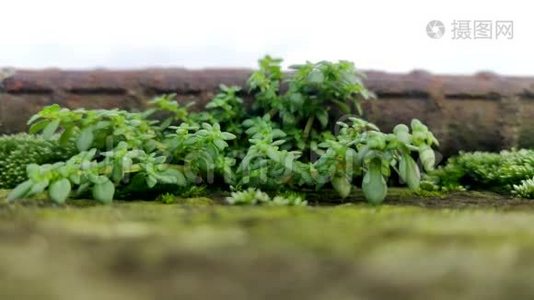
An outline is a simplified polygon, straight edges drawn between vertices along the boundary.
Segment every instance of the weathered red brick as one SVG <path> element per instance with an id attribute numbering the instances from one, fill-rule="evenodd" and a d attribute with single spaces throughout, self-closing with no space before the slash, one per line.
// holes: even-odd
<path id="1" fill-rule="evenodd" d="M 534 147 L 534 139 L 531 135 L 534 125 L 534 77 L 506 77 L 491 73 L 479 73 L 471 76 L 434 75 L 424 71 L 415 71 L 405 74 L 397 74 L 368 70 L 365 84 L 379 96 L 379 100 L 365 105 L 367 118 L 387 130 L 400 122 L 406 123 L 413 118 L 418 118 L 428 123 L 442 141 L 441 151 L 450 153 L 460 150 L 493 150 L 520 145 L 526 147 Z M 14 74 L 0 82 L 0 132 L 14 132 L 24 130 L 26 120 L 44 105 L 56 103 L 69 107 L 108 108 L 116 107 L 139 111 L 145 107 L 147 99 L 162 93 L 176 93 L 181 102 L 197 101 L 196 109 L 201 109 L 217 91 L 219 84 L 244 86 L 252 70 L 242 69 L 209 69 L 197 70 L 175 69 L 156 69 L 115 71 L 111 70 L 67 71 L 56 69 L 42 70 L 15 70 Z"/>

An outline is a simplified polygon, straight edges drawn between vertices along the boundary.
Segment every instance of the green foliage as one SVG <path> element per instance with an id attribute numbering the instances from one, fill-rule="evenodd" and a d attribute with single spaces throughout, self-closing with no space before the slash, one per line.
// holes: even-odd
<path id="1" fill-rule="evenodd" d="M 283 105 L 282 103 L 282 99 L 279 94 L 280 85 L 284 75 L 281 67 L 282 59 L 274 58 L 266 56 L 259 60 L 259 70 L 255 71 L 250 77 L 247 82 L 249 89 L 255 93 L 255 99 L 254 108 L 257 110 L 268 111 L 281 109 Z M 275 111 L 271 111 L 271 115 L 275 113 Z"/>
<path id="2" fill-rule="evenodd" d="M 14 187 L 28 178 L 26 174 L 26 165 L 31 164 L 39 164 L 52 163 L 68 159 L 71 156 L 77 152 L 71 142 L 62 147 L 56 142 L 46 140 L 40 136 L 24 134 L 16 134 L 18 135 L 0 136 L 0 188 L 5 189 Z"/>
<path id="3" fill-rule="evenodd" d="M 422 161 L 426 171 L 432 170 L 434 165 L 434 153 L 431 147 L 438 142 L 426 126 L 416 119 L 411 122 L 411 129 L 402 124 L 396 126 L 393 133 L 388 134 L 380 132 L 375 125 L 358 118 L 349 118 L 352 124 L 340 123 L 341 129 L 335 140 L 328 140 L 318 146 L 328 148 L 315 164 L 315 168 L 320 175 L 319 184 L 323 184 L 330 179 L 331 184 L 341 197 L 347 197 L 352 189 L 352 181 L 355 175 L 363 175 L 362 188 L 367 200 L 372 203 L 381 203 L 387 195 L 387 179 L 391 174 L 391 169 L 395 170 L 401 179 L 413 190 L 418 190 L 420 181 L 420 171 L 411 153 L 417 153 Z"/>
<path id="4" fill-rule="evenodd" d="M 262 203 L 266 203 L 270 201 L 270 196 L 260 190 L 253 188 L 249 188 L 244 191 L 240 191 L 232 192 L 230 197 L 225 198 L 228 204 L 235 205 L 253 205 Z"/>
<path id="5" fill-rule="evenodd" d="M 299 161 L 302 152 L 297 151 L 290 151 L 281 149 L 286 140 L 279 138 L 285 137 L 285 133 L 278 129 L 274 129 L 271 125 L 269 119 L 264 117 L 245 121 L 245 126 L 250 126 L 245 132 L 252 137 L 249 139 L 250 145 L 246 154 L 236 170 L 237 186 L 260 186 L 272 189 L 277 187 L 301 185 L 311 181 L 309 173 L 309 164 Z"/>
<path id="6" fill-rule="evenodd" d="M 248 82 L 249 88 L 256 96 L 255 107 L 261 116 L 266 113 L 272 117 L 276 116 L 282 125 L 282 129 L 287 133 L 299 150 L 308 150 L 310 146 L 320 142 L 321 131 L 326 129 L 334 115 L 329 114 L 330 109 L 336 108 L 342 113 L 349 114 L 355 111 L 361 114 L 361 101 L 373 98 L 373 94 L 365 88 L 362 82 L 363 74 L 359 73 L 351 62 L 343 61 L 335 63 L 323 61 L 315 64 L 308 62 L 303 65 L 296 65 L 291 67 L 295 72 L 287 79 L 281 69 L 282 60 L 267 56 L 260 61 L 260 69 L 253 73 Z M 286 92 L 281 92 L 280 87 L 283 81 L 287 83 L 288 87 Z"/>
<path id="7" fill-rule="evenodd" d="M 23 183 L 9 195 L 8 200 L 14 200 L 19 198 L 30 197 L 48 189 L 49 198 L 58 203 L 63 203 L 70 194 L 73 187 L 77 187 L 75 195 L 82 195 L 87 191 L 91 190 L 94 199 L 104 203 L 110 203 L 115 193 L 115 186 L 128 186 L 130 177 L 134 177 L 131 181 L 138 184 L 141 177 L 148 188 L 153 188 L 157 183 L 184 185 L 186 180 L 181 172 L 168 166 L 164 163 L 166 158 L 162 156 L 158 157 L 153 154 L 148 154 L 141 150 L 127 150 L 127 142 L 122 142 L 114 150 L 100 154 L 100 159 L 96 158 L 97 154 L 96 149 L 81 152 L 65 162 L 59 162 L 52 164 L 39 165 L 30 163 L 27 167 L 27 172 L 29 179 Z"/>
<path id="8" fill-rule="evenodd" d="M 108 149 L 117 145 L 121 142 L 126 142 L 131 149 L 136 148 L 151 151 L 158 146 L 154 139 L 158 136 L 156 130 L 153 126 L 154 122 L 147 119 L 145 115 L 140 113 L 133 113 L 121 110 L 91 110 L 81 109 L 71 110 L 67 108 L 63 108 L 56 104 L 46 107 L 28 121 L 28 125 L 31 125 L 29 132 L 33 134 L 40 133 L 46 139 L 53 140 L 57 140 L 63 145 L 74 139 L 79 151 L 84 151 L 94 148 L 101 150 Z"/>
<path id="9" fill-rule="evenodd" d="M 512 194 L 523 198 L 534 199 L 534 177 L 532 178 L 526 179 L 521 181 L 520 184 L 514 185 L 513 184 L 512 190 Z"/>
<path id="10" fill-rule="evenodd" d="M 148 103 L 154 107 L 147 111 L 144 115 L 150 115 L 156 112 L 163 113 L 168 117 L 161 123 L 160 128 L 164 129 L 173 123 L 186 121 L 189 119 L 189 115 L 188 108 L 194 104 L 190 103 L 184 106 L 180 105 L 175 99 L 177 94 L 169 94 L 156 97 Z"/>
<path id="11" fill-rule="evenodd" d="M 417 156 L 426 171 L 432 170 L 435 162 L 433 147 L 438 142 L 427 127 L 417 120 L 413 120 L 410 127 L 400 124 L 390 133 L 383 133 L 374 125 L 362 119 L 350 118 L 348 124 L 338 122 L 339 132 L 333 133 L 335 116 L 341 113 L 361 113 L 361 102 L 374 97 L 362 84 L 363 75 L 358 72 L 352 63 L 346 61 L 309 63 L 292 67 L 292 73 L 283 73 L 280 60 L 268 56 L 260 60 L 260 68 L 248 79 L 248 86 L 255 98 L 251 110 L 247 110 L 240 96 L 240 88 L 221 85 L 219 92 L 200 113 L 187 111 L 192 104 L 181 105 L 174 94 L 157 97 L 150 101 L 151 108 L 144 112 L 134 113 L 122 110 L 103 110 L 69 109 L 53 105 L 46 107 L 28 121 L 31 133 L 40 133 L 42 142 L 61 145 L 75 144 L 76 150 L 58 160 L 29 161 L 20 165 L 26 166 L 27 179 L 17 175 L 20 185 L 11 192 L 10 200 L 31 196 L 46 191 L 53 202 L 62 203 L 70 197 L 90 196 L 103 203 L 109 203 L 116 197 L 127 198 L 136 195 L 186 195 L 201 192 L 208 188 L 226 188 L 230 185 L 244 192 L 234 192 L 227 202 L 235 204 L 251 204 L 262 203 L 292 205 L 307 204 L 300 195 L 284 195 L 284 191 L 305 188 L 333 187 L 343 199 L 360 183 L 368 202 L 381 203 L 386 196 L 390 177 L 394 173 L 413 190 L 419 189 L 421 172 L 415 161 Z M 257 188 L 283 193 L 272 199 Z"/>
<path id="12" fill-rule="evenodd" d="M 297 194 L 293 193 L 287 193 L 289 194 L 278 195 L 272 198 L 271 204 L 275 205 L 288 206 L 305 206 L 308 204 L 307 202 L 302 195 Z"/>
<path id="13" fill-rule="evenodd" d="M 324 61 L 313 63 L 308 62 L 303 65 L 296 65 L 291 67 L 296 73 L 288 79 L 289 90 L 287 95 L 289 100 L 289 108 L 290 112 L 295 113 L 297 118 L 306 119 L 310 117 L 314 117 L 318 120 L 322 127 L 326 127 L 328 120 L 328 116 L 327 111 L 331 106 L 336 107 L 346 114 L 351 114 L 355 109 L 360 115 L 362 112 L 361 105 L 361 101 L 374 97 L 364 86 L 362 82 L 363 74 L 358 72 L 352 62 L 342 61 L 335 63 Z"/>
<path id="14" fill-rule="evenodd" d="M 208 182 L 213 180 L 214 176 L 220 175 L 224 178 L 225 182 L 231 183 L 233 179 L 232 167 L 235 163 L 235 159 L 224 156 L 225 150 L 228 146 L 227 141 L 237 137 L 229 132 L 222 132 L 219 123 L 212 125 L 207 123 L 203 123 L 200 128 L 195 125 L 190 125 L 186 123 L 182 123 L 179 127 L 173 127 L 176 133 L 167 134 L 165 137 L 166 150 L 172 159 L 172 163 L 178 165 L 183 171 L 187 179 L 193 183 L 202 182 L 202 179 Z"/>
<path id="15" fill-rule="evenodd" d="M 499 192 L 508 193 L 512 191 L 514 185 L 519 185 L 524 180 L 531 179 L 534 175 L 534 151 L 523 149 L 521 150 L 506 150 L 499 153 L 480 152 L 462 153 L 459 156 L 449 159 L 446 165 L 430 173 L 426 179 L 429 183 L 426 189 L 443 190 L 453 190 L 465 188 L 476 189 L 485 188 L 489 188 Z"/>
<path id="16" fill-rule="evenodd" d="M 218 123 L 228 131 L 237 134 L 241 134 L 242 130 L 241 121 L 246 117 L 243 100 L 238 95 L 241 89 L 235 86 L 229 87 L 222 85 L 220 87 L 220 92 L 206 105 L 205 109 L 209 117 L 209 121 L 212 123 Z"/>

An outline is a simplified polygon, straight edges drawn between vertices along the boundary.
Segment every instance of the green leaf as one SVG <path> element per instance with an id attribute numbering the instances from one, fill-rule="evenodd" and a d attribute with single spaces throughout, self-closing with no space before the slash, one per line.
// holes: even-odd
<path id="1" fill-rule="evenodd" d="M 157 183 L 157 178 L 156 178 L 153 176 L 147 176 L 146 181 L 147 185 L 149 188 L 153 188 Z"/>
<path id="2" fill-rule="evenodd" d="M 422 123 L 422 122 L 417 119 L 412 119 L 411 124 L 412 131 L 420 131 L 424 132 L 428 131 L 428 127 Z"/>
<path id="3" fill-rule="evenodd" d="M 172 124 L 173 120 L 172 118 L 168 118 L 166 119 L 162 122 L 160 126 L 162 129 L 166 129 L 168 127 Z"/>
<path id="4" fill-rule="evenodd" d="M 33 164 L 28 164 L 26 167 L 26 173 L 28 177 L 34 181 L 39 181 L 40 177 L 40 169 L 39 165 L 32 163 Z"/>
<path id="5" fill-rule="evenodd" d="M 115 190 L 115 187 L 112 182 L 108 180 L 99 183 L 94 185 L 92 191 L 93 196 L 96 200 L 106 204 L 112 203 Z"/>
<path id="6" fill-rule="evenodd" d="M 345 102 L 337 100 L 332 100 L 336 105 L 339 110 L 343 113 L 346 114 L 350 114 L 351 112 L 350 106 L 345 103 Z"/>
<path id="7" fill-rule="evenodd" d="M 326 109 L 325 109 L 317 112 L 316 116 L 319 121 L 321 124 L 323 128 L 327 126 L 328 122 L 328 113 Z"/>
<path id="8" fill-rule="evenodd" d="M 312 83 L 319 84 L 320 84 L 324 81 L 324 77 L 323 73 L 319 70 L 313 70 L 308 76 L 308 81 Z"/>
<path id="9" fill-rule="evenodd" d="M 415 190 L 419 189 L 420 179 L 420 172 L 416 162 L 409 154 L 403 154 L 400 160 L 399 165 L 399 175 L 401 179 L 407 183 L 410 189 Z"/>
<path id="10" fill-rule="evenodd" d="M 33 123 L 41 117 L 39 114 L 35 114 L 27 121 L 27 125 L 29 125 Z"/>
<path id="11" fill-rule="evenodd" d="M 57 130 L 59 126 L 60 122 L 60 121 L 56 119 L 47 124 L 42 133 L 42 136 L 46 139 L 51 139 L 51 138 Z"/>
<path id="12" fill-rule="evenodd" d="M 69 176 L 69 181 L 70 181 L 75 184 L 80 184 L 80 182 L 81 178 L 79 174 L 73 174 Z"/>
<path id="13" fill-rule="evenodd" d="M 61 136 L 59 140 L 60 144 L 64 145 L 68 143 L 74 132 L 74 127 L 70 127 L 70 128 L 65 129 Z"/>
<path id="14" fill-rule="evenodd" d="M 82 130 L 76 142 L 78 150 L 83 151 L 84 151 L 90 148 L 93 142 L 94 136 L 92 128 L 89 127 Z"/>
<path id="15" fill-rule="evenodd" d="M 228 145 L 224 140 L 215 139 L 213 142 L 218 149 L 220 150 L 224 150 Z"/>
<path id="16" fill-rule="evenodd" d="M 34 182 L 31 189 L 28 194 L 29 195 L 34 195 L 43 192 L 49 185 L 49 180 L 45 179 L 37 182 Z"/>
<path id="17" fill-rule="evenodd" d="M 406 144 L 409 144 L 410 142 L 410 135 L 408 126 L 407 126 L 403 124 L 399 124 L 394 127 L 393 131 L 396 136 L 398 140 Z"/>
<path id="18" fill-rule="evenodd" d="M 421 146 L 419 149 L 419 156 L 426 172 L 430 171 L 434 169 L 435 161 L 435 156 L 434 152 L 430 146 Z"/>
<path id="19" fill-rule="evenodd" d="M 21 183 L 14 189 L 10 192 L 7 198 L 8 202 L 25 197 L 30 191 L 33 184 L 31 180 L 28 180 Z"/>
<path id="20" fill-rule="evenodd" d="M 384 134 L 379 132 L 371 131 L 373 132 L 369 132 L 368 136 L 367 145 L 368 145 L 370 149 L 379 150 L 383 150 L 386 146 L 386 139 Z"/>
<path id="21" fill-rule="evenodd" d="M 29 133 L 31 134 L 35 134 L 42 130 L 48 125 L 50 121 L 45 119 L 43 120 L 41 120 L 32 125 L 31 126 L 29 129 Z"/>
<path id="22" fill-rule="evenodd" d="M 332 185 L 336 191 L 342 198 L 346 198 L 350 193 L 352 188 L 352 186 L 350 182 L 347 177 L 347 176 L 342 175 L 340 176 L 334 176 L 331 182 Z"/>
<path id="23" fill-rule="evenodd" d="M 185 186 L 187 183 L 186 179 L 182 172 L 176 169 L 172 169 L 170 168 L 161 173 L 164 176 L 171 176 L 176 179 L 173 182 L 180 186 Z"/>
<path id="24" fill-rule="evenodd" d="M 387 194 L 387 185 L 385 180 L 381 172 L 381 161 L 378 159 L 373 159 L 363 179 L 362 184 L 362 189 L 364 193 L 366 199 L 369 203 L 376 204 L 380 204 L 385 198 Z"/>
<path id="25" fill-rule="evenodd" d="M 114 162 L 113 165 L 111 177 L 112 179 L 115 183 L 119 183 L 122 179 L 124 174 L 124 170 L 122 164 L 119 162 Z"/>
<path id="26" fill-rule="evenodd" d="M 78 188 L 75 193 L 76 196 L 80 196 L 88 190 L 90 186 L 90 183 L 86 182 L 79 185 Z"/>
<path id="27" fill-rule="evenodd" d="M 236 138 L 236 136 L 234 134 L 226 132 L 222 132 L 222 138 L 225 140 L 231 140 Z"/>
<path id="28" fill-rule="evenodd" d="M 64 203 L 70 194 L 71 190 L 71 184 L 69 180 L 65 178 L 63 178 L 52 183 L 49 188 L 49 197 L 56 203 L 60 204 Z"/>

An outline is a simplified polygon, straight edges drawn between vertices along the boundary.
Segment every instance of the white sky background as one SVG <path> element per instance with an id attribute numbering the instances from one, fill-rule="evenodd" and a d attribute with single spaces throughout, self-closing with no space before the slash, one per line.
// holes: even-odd
<path id="1" fill-rule="evenodd" d="M 90 1 L 60 0 L 15 0 L 0 3 L 0 67 L 38 68 L 55 67 L 72 69 L 105 68 L 181 67 L 193 68 L 214 67 L 255 67 L 257 59 L 266 54 L 283 57 L 286 65 L 309 61 L 346 59 L 354 61 L 359 68 L 401 72 L 423 69 L 436 73 L 472 73 L 483 70 L 512 75 L 534 75 L 534 5 L 525 0 L 491 1 L 389 1 L 377 0 L 355 1 L 346 0 L 310 1 L 197 0 L 183 1 L 170 1 L 160 0 L 140 1 L 94 0 Z M 510 40 L 451 40 L 451 21 L 464 19 L 475 20 L 514 20 L 514 38 Z M 445 22 L 446 35 L 438 40 L 430 39 L 426 34 L 426 24 L 433 18 Z"/>

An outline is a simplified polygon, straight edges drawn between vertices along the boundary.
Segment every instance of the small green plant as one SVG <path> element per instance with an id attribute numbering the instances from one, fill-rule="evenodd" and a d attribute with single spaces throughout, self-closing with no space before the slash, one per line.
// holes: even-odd
<path id="1" fill-rule="evenodd" d="M 259 60 L 259 70 L 253 72 L 247 82 L 250 91 L 254 92 L 255 98 L 254 109 L 259 111 L 268 112 L 271 116 L 275 114 L 277 110 L 281 109 L 283 106 L 283 101 L 279 93 L 280 86 L 284 75 L 281 67 L 282 59 L 266 56 Z"/>
<path id="2" fill-rule="evenodd" d="M 249 188 L 244 191 L 240 191 L 232 192 L 230 197 L 225 198 L 228 204 L 235 205 L 253 205 L 257 204 L 266 203 L 270 201 L 270 196 L 260 190 L 253 188 Z"/>
<path id="3" fill-rule="evenodd" d="M 176 203 L 176 196 L 170 193 L 166 193 L 159 196 L 158 199 L 161 203 L 167 204 L 171 204 Z"/>
<path id="4" fill-rule="evenodd" d="M 286 140 L 278 139 L 285 136 L 284 132 L 273 128 L 263 123 L 259 123 L 263 125 L 256 127 L 251 127 L 245 132 L 253 136 L 249 139 L 250 145 L 246 154 L 236 170 L 237 186 L 249 186 L 273 188 L 284 186 L 298 186 L 311 181 L 309 173 L 310 164 L 298 161 L 302 153 L 298 151 L 290 151 L 281 149 Z"/>
<path id="5" fill-rule="evenodd" d="M 245 119 L 246 114 L 243 101 L 238 95 L 241 90 L 241 88 L 234 86 L 229 87 L 225 85 L 220 85 L 220 92 L 206 105 L 205 109 L 209 117 L 209 121 L 212 123 L 217 123 L 230 132 L 238 135 L 242 133 L 242 126 L 241 122 Z"/>
<path id="6" fill-rule="evenodd" d="M 40 134 L 43 142 L 65 146 L 74 145 L 73 152 L 59 158 L 38 160 L 32 154 L 27 162 L 21 158 L 21 152 L 13 159 L 5 160 L 8 170 L 0 175 L 0 179 L 7 181 L 5 174 L 16 174 L 15 181 L 20 184 L 11 192 L 9 199 L 13 200 L 47 192 L 51 200 L 61 204 L 70 197 L 90 197 L 107 204 L 117 197 L 124 198 L 141 195 L 157 199 L 157 195 L 165 194 L 183 196 L 207 189 L 235 187 L 243 192 L 234 192 L 227 202 L 234 204 L 255 204 L 306 205 L 304 197 L 284 192 L 301 189 L 333 187 L 342 198 L 348 197 L 355 185 L 361 187 L 367 200 L 372 203 L 381 203 L 386 196 L 391 175 L 396 173 L 411 189 L 418 190 L 420 183 L 421 172 L 415 161 L 418 157 L 425 171 L 432 170 L 435 160 L 432 148 L 438 142 L 427 127 L 416 119 L 409 126 L 400 124 L 390 133 L 381 132 L 376 126 L 360 118 L 351 118 L 348 123 L 337 123 L 340 128 L 339 132 L 333 133 L 335 116 L 341 113 L 361 113 L 361 103 L 374 97 L 362 83 L 363 74 L 359 73 L 352 63 L 346 61 L 309 63 L 292 67 L 292 72 L 284 73 L 281 67 L 282 60 L 267 56 L 260 60 L 260 69 L 251 75 L 247 83 L 254 100 L 251 109 L 244 105 L 239 87 L 221 85 L 219 93 L 208 103 L 203 112 L 189 112 L 190 104 L 183 105 L 173 94 L 156 97 L 149 102 L 150 109 L 137 113 L 117 109 L 107 110 L 67 109 L 54 104 L 44 108 L 29 120 L 30 133 Z M 13 162 L 20 163 L 26 170 L 26 178 L 17 173 Z M 280 194 L 272 199 L 258 188 Z M 515 173 L 528 172 L 515 169 Z"/>
<path id="7" fill-rule="evenodd" d="M 315 167 L 320 175 L 319 185 L 323 183 L 329 178 L 332 185 L 339 195 L 344 198 L 348 196 L 352 188 L 352 180 L 355 175 L 363 175 L 361 187 L 368 202 L 375 204 L 381 203 L 387 195 L 387 179 L 391 174 L 391 169 L 395 170 L 401 179 L 413 190 L 419 189 L 421 173 L 417 164 L 413 158 L 411 153 L 416 152 L 421 160 L 425 170 L 429 171 L 433 169 L 435 161 L 434 153 L 431 147 L 437 144 L 437 140 L 424 124 L 417 120 L 411 121 L 411 130 L 404 124 L 397 125 L 391 134 L 382 133 L 375 125 L 358 118 L 350 118 L 353 124 L 339 123 L 341 129 L 335 140 L 329 140 L 319 146 L 327 148 L 326 153 L 315 163 Z"/>
<path id="8" fill-rule="evenodd" d="M 353 64 L 347 61 L 342 61 L 335 63 L 323 61 L 318 63 L 309 63 L 292 66 L 294 73 L 290 76 L 286 76 L 281 69 L 282 60 L 267 56 L 259 61 L 259 70 L 253 73 L 248 81 L 249 88 L 256 96 L 255 108 L 261 114 L 268 114 L 272 117 L 277 117 L 282 125 L 282 129 L 287 133 L 299 150 L 305 150 L 309 148 L 308 144 L 316 144 L 320 139 L 321 131 L 326 129 L 333 115 L 329 113 L 330 109 L 335 108 L 346 115 L 355 111 L 361 114 L 361 101 L 371 99 L 375 96 L 366 89 L 362 82 L 363 74 L 357 71 Z M 281 92 L 280 87 L 284 81 L 288 84 L 287 92 Z"/>
<path id="9" fill-rule="evenodd" d="M 28 125 L 31 125 L 29 132 L 33 134 L 40 133 L 45 139 L 52 140 L 58 140 L 63 146 L 70 141 L 74 140 L 79 151 L 84 151 L 94 148 L 100 150 L 104 150 L 117 145 L 121 142 L 126 142 L 131 149 L 142 149 L 149 152 L 157 148 L 158 144 L 155 140 L 157 136 L 156 130 L 153 126 L 155 122 L 149 121 L 142 113 L 133 113 L 121 110 L 89 110 L 81 109 L 71 110 L 67 108 L 63 108 L 56 104 L 46 107 L 28 121 Z"/>
<path id="10" fill-rule="evenodd" d="M 27 172 L 29 179 L 18 185 L 8 196 L 9 201 L 32 196 L 47 190 L 50 199 L 57 203 L 63 203 L 70 196 L 73 187 L 77 187 L 76 194 L 83 195 L 86 191 L 91 190 L 93 198 L 103 203 L 110 203 L 114 197 L 116 186 L 127 185 L 131 176 L 133 183 L 139 184 L 139 177 L 148 188 L 153 188 L 157 183 L 167 184 L 186 185 L 185 177 L 179 170 L 168 167 L 165 163 L 166 157 L 157 157 L 153 154 L 148 154 L 141 150 L 127 150 L 127 145 L 124 141 L 113 150 L 102 154 L 103 159 L 99 160 L 95 158 L 98 150 L 94 149 L 81 152 L 65 162 L 41 165 L 31 164 L 27 166 Z"/>
<path id="11" fill-rule="evenodd" d="M 247 190 L 241 191 L 232 192 L 230 197 L 225 198 L 227 203 L 233 205 L 254 205 L 259 204 L 270 205 L 293 206 L 306 206 L 307 203 L 302 196 L 294 193 L 290 193 L 276 196 L 272 198 L 266 193 L 258 189 L 252 188 L 248 188 Z"/>
<path id="12" fill-rule="evenodd" d="M 207 182 L 213 181 L 216 175 L 220 175 L 224 178 L 225 182 L 231 183 L 233 179 L 233 174 L 232 167 L 235 163 L 235 159 L 225 156 L 225 151 L 228 146 L 227 141 L 235 139 L 236 136 L 228 132 L 221 131 L 220 125 L 216 123 L 212 125 L 208 123 L 204 123 L 199 127 L 195 125 L 190 125 L 186 123 L 182 123 L 179 127 L 170 127 L 176 130 L 174 133 L 167 134 L 165 137 L 166 152 L 171 156 L 171 162 L 177 165 L 182 169 L 188 180 L 192 183 L 201 182 L 203 178 Z"/>
<path id="13" fill-rule="evenodd" d="M 293 193 L 287 193 L 289 194 L 279 195 L 275 196 L 271 201 L 272 205 L 291 206 L 305 206 L 308 204 L 307 202 L 302 195 L 297 194 Z"/>
<path id="14" fill-rule="evenodd" d="M 512 194 L 519 197 L 531 199 L 534 199 L 534 177 L 528 179 L 522 180 L 519 184 L 515 185 L 512 186 Z"/>
<path id="15" fill-rule="evenodd" d="M 509 193 L 513 190 L 513 185 L 520 185 L 521 181 L 534 177 L 534 151 L 523 149 L 521 150 L 504 150 L 499 153 L 481 152 L 459 153 L 461 154 L 450 159 L 445 166 L 441 167 L 434 171 L 429 173 L 426 179 L 428 189 L 446 191 L 462 189 L 473 189 L 488 188 L 498 192 Z"/>
<path id="16" fill-rule="evenodd" d="M 178 122 L 183 122 L 188 121 L 190 115 L 188 109 L 195 103 L 188 103 L 187 105 L 183 106 L 175 100 L 177 94 L 169 94 L 156 97 L 148 102 L 153 107 L 145 112 L 144 115 L 148 116 L 158 112 L 163 113 L 167 116 L 164 120 L 160 125 L 160 129 L 164 129 L 169 126 Z"/>
<path id="17" fill-rule="evenodd" d="M 0 188 L 4 189 L 13 188 L 28 178 L 26 172 L 26 166 L 30 164 L 40 164 L 51 163 L 66 160 L 77 152 L 72 142 L 62 146 L 54 141 L 50 141 L 46 140 L 40 136 L 24 134 L 16 134 L 18 135 L 0 136 Z"/>

